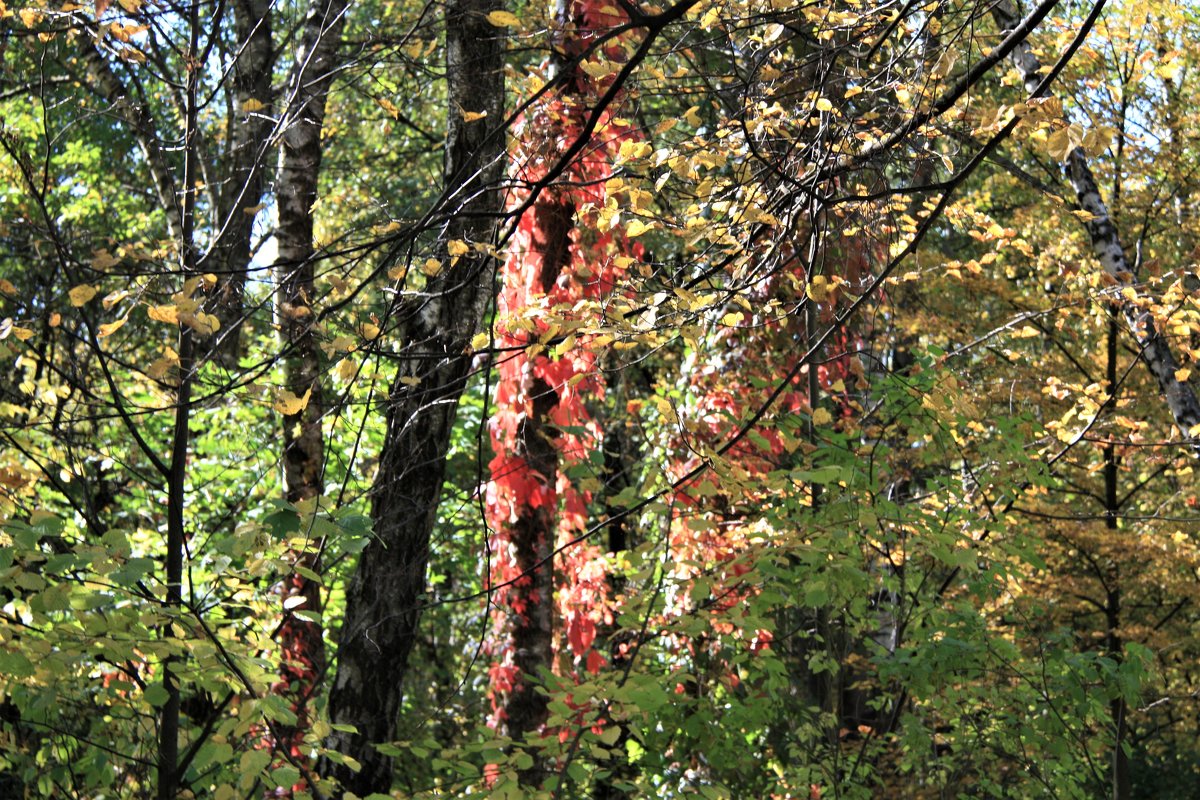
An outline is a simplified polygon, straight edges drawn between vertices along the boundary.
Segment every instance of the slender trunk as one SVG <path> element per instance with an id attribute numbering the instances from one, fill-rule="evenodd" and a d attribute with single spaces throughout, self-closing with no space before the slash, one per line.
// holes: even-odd
<path id="1" fill-rule="evenodd" d="M 612 500 L 633 483 L 631 468 L 638 461 L 637 452 L 631 453 L 632 444 L 625 427 L 627 421 L 624 417 L 618 416 L 605 427 L 602 444 L 604 459 L 604 502 L 605 516 L 610 519 L 606 532 L 608 553 L 618 554 L 630 548 L 630 525 L 622 506 Z M 592 800 L 619 800 L 632 796 L 622 785 L 635 783 L 638 768 L 627 758 L 626 747 L 631 735 L 628 724 L 610 719 L 607 724 L 619 724 L 620 732 L 610 751 L 610 759 L 604 764 L 609 774 L 596 779 L 592 793 Z M 613 669 L 619 672 L 628 669 L 631 656 L 625 648 L 633 643 L 635 635 L 631 633 L 621 634 L 614 618 L 613 623 L 598 626 L 597 645 L 607 650 L 610 663 Z M 625 589 L 625 579 L 619 574 L 610 573 L 607 577 L 607 589 L 614 606 L 612 612 L 615 619 L 619 610 L 616 606 Z"/>
<path id="2" fill-rule="evenodd" d="M 1151 315 L 1123 292 L 1114 303 L 1141 350 L 1141 356 L 1158 383 L 1178 427 L 1194 453 L 1200 453 L 1200 448 L 1192 431 L 1200 422 L 1200 404 L 1190 386 L 1176 377 L 1177 364 L 1167 342 L 1157 330 Z M 1128 260 L 1115 223 L 1082 149 L 1076 148 L 1068 155 L 1066 171 L 1078 204 L 1090 217 L 1085 223 L 1096 259 L 1118 286 L 1132 286 L 1136 277 L 1133 265 Z M 1131 782 L 1127 757 L 1124 752 L 1127 708 L 1122 697 L 1118 697 L 1111 702 L 1114 734 L 1111 780 L 1112 800 L 1127 800 L 1131 795 Z M 1107 655 L 1118 662 L 1122 656 L 1122 643 L 1119 635 L 1121 600 L 1118 568 L 1114 563 L 1106 578 L 1105 626 Z M 1120 508 L 1117 490 L 1117 467 L 1115 450 L 1111 442 L 1104 449 L 1106 527 L 1115 533 Z M 1032 93 L 1041 83 L 1041 65 L 1028 43 L 1022 42 L 1011 55 L 1028 91 Z M 1114 318 L 1109 327 L 1107 374 L 1110 399 L 1117 389 L 1117 322 Z M 1015 25 L 1016 15 L 1007 1 L 993 7 L 993 14 L 1003 30 Z M 1119 198 L 1119 177 L 1113 197 Z"/>
<path id="3" fill-rule="evenodd" d="M 173 636 L 173 618 L 182 608 L 183 561 L 185 542 L 185 500 L 188 452 L 190 445 L 190 410 L 193 363 L 193 335 L 189 326 L 181 324 L 178 338 L 179 378 L 168 476 L 167 519 L 167 536 L 165 560 L 166 615 L 165 638 L 169 641 Z M 175 669 L 184 656 L 169 653 L 162 661 L 162 679 L 167 698 L 160 712 L 156 792 L 158 800 L 175 800 L 179 789 L 179 736 L 181 705 L 181 691 Z M 195 151 L 195 138 L 198 120 L 197 87 L 199 76 L 197 69 L 189 69 L 186 76 L 186 105 L 185 110 L 183 192 L 180 198 L 180 226 L 178 243 L 181 274 L 186 278 L 195 274 L 196 261 L 194 243 L 196 175 L 198 164 Z M 191 11 L 189 52 L 194 58 L 199 48 L 199 8 L 194 4 Z"/>
<path id="4" fill-rule="evenodd" d="M 113 69 L 90 35 L 79 36 L 82 60 L 85 66 L 91 89 L 110 103 L 112 113 L 122 120 L 137 143 L 144 157 L 152 179 L 157 199 L 165 215 L 169 234 L 175 242 L 184 242 L 182 200 L 172 162 L 159 135 L 155 121 L 150 112 L 129 89 Z"/>
<path id="5" fill-rule="evenodd" d="M 1126 730 L 1126 704 L 1123 696 L 1119 695 L 1109 703 L 1114 730 L 1114 745 L 1112 759 L 1111 786 L 1113 800 L 1127 800 L 1132 795 L 1128 759 L 1124 749 Z M 1115 560 L 1108 569 L 1105 608 L 1105 645 L 1108 657 L 1119 663 L 1122 658 L 1122 643 L 1119 633 L 1121 614 L 1121 597 L 1119 568 Z M 1105 516 L 1106 527 L 1112 535 L 1116 535 L 1120 505 L 1118 490 L 1118 468 L 1114 442 L 1110 438 L 1104 448 Z M 1116 317 L 1110 320 L 1108 333 L 1106 375 L 1110 408 L 1115 408 L 1115 394 L 1118 388 L 1118 351 L 1119 329 Z"/>
<path id="6" fill-rule="evenodd" d="M 372 494 L 373 539 L 363 553 L 346 591 L 346 609 L 338 644 L 337 672 L 329 699 L 329 720 L 355 729 L 332 733 L 327 746 L 360 762 L 359 772 L 325 759 L 319 770 L 359 796 L 390 789 L 392 762 L 371 746 L 394 736 L 407 666 L 419 622 L 431 533 L 434 526 L 456 408 L 471 368 L 470 343 L 494 294 L 495 258 L 489 254 L 503 205 L 501 180 L 505 161 L 503 122 L 503 41 L 497 28 L 487 22 L 487 14 L 500 8 L 499 0 L 451 0 L 446 11 L 448 104 L 446 157 L 444 173 L 447 223 L 440 238 L 444 268 L 429 280 L 421 297 L 399 300 L 389 317 L 398 324 L 397 338 L 407 343 L 396 358 L 397 374 L 387 400 L 386 432 Z M 486 246 L 451 259 L 446 249 L 453 240 Z M 485 117 L 467 122 L 466 112 L 486 113 Z"/>
<path id="7" fill-rule="evenodd" d="M 288 103 L 276 183 L 278 256 L 274 268 L 277 289 L 276 308 L 284 355 L 284 389 L 306 400 L 296 413 L 283 415 L 283 487 L 288 503 L 312 501 L 314 513 L 324 488 L 324 444 L 321 423 L 324 407 L 320 376 L 320 352 L 314 332 L 315 261 L 313 207 L 316 201 L 322 156 L 321 132 L 347 4 L 345 0 L 314 0 L 306 16 L 294 65 L 287 85 Z M 282 583 L 283 616 L 278 631 L 282 665 L 275 690 L 287 697 L 297 722 L 277 727 L 275 746 L 291 757 L 302 757 L 303 738 L 310 721 L 309 704 L 326 666 L 321 623 L 296 616 L 296 612 L 319 613 L 321 608 L 320 584 L 299 571 L 320 572 L 318 543 L 308 541 L 304 530 L 297 532 L 289 552 L 296 569 Z M 219 291 L 226 293 L 222 303 L 229 314 L 240 314 L 241 277 L 231 273 Z M 251 90 L 263 93 L 261 85 Z"/>
<path id="8" fill-rule="evenodd" d="M 238 51 L 232 70 L 232 95 L 234 110 L 226 125 L 227 151 L 221 155 L 226 166 L 213 215 L 214 241 L 198 265 L 199 271 L 216 273 L 217 283 L 210 293 L 210 310 L 219 321 L 219 327 L 206 344 L 210 355 L 229 368 L 235 367 L 238 359 L 243 318 L 243 292 L 250 263 L 254 223 L 264 190 L 264 176 L 273 123 L 272 76 L 277 55 L 272 41 L 270 0 L 236 0 L 232 5 Z"/>

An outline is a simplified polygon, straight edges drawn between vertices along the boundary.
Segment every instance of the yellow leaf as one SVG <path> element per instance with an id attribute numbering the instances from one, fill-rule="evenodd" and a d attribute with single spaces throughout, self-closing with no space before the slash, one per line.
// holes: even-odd
<path id="1" fill-rule="evenodd" d="M 394 119 L 399 119 L 400 112 L 397 106 L 393 102 L 386 98 L 376 98 L 376 102 Z"/>
<path id="2" fill-rule="evenodd" d="M 693 106 L 683 115 L 688 124 L 694 127 L 700 127 L 702 124 L 702 120 L 698 113 L 699 109 L 699 106 Z"/>
<path id="3" fill-rule="evenodd" d="M 86 304 L 97 294 L 98 290 L 94 286 L 84 284 L 73 287 L 68 293 L 72 307 L 80 307 Z"/>
<path id="4" fill-rule="evenodd" d="M 406 376 L 399 379 L 400 383 L 406 386 L 418 386 L 421 382 L 421 378 L 412 376 Z"/>
<path id="5" fill-rule="evenodd" d="M 380 336 L 381 330 L 379 326 L 373 323 L 365 322 L 359 328 L 359 332 L 362 337 L 367 340 L 374 340 Z"/>
<path id="6" fill-rule="evenodd" d="M 94 253 L 90 264 L 97 270 L 106 270 L 120 263 L 120 259 L 111 254 L 107 249 Z"/>
<path id="7" fill-rule="evenodd" d="M 814 425 L 823 426 L 831 424 L 833 422 L 833 418 L 830 412 L 824 408 L 817 408 L 812 414 L 812 421 Z"/>
<path id="8" fill-rule="evenodd" d="M 102 303 L 103 307 L 107 310 L 109 310 L 129 296 L 129 291 L 125 290 L 118 290 L 109 294 L 103 298 Z"/>
<path id="9" fill-rule="evenodd" d="M 1181 383 L 1185 382 L 1189 379 L 1191 372 L 1191 368 L 1184 367 L 1175 371 L 1174 376 L 1177 381 Z"/>
<path id="10" fill-rule="evenodd" d="M 488 114 L 487 111 L 477 112 L 464 110 L 462 113 L 462 117 L 465 122 L 469 123 L 486 118 Z"/>
<path id="11" fill-rule="evenodd" d="M 99 327 L 97 336 L 101 338 L 109 336 L 121 328 L 126 322 L 126 318 L 122 318 L 109 323 L 101 324 Z"/>
<path id="12" fill-rule="evenodd" d="M 824 276 L 818 275 L 812 277 L 806 288 L 806 293 L 809 298 L 817 302 L 823 302 L 829 297 L 829 292 L 828 279 Z"/>
<path id="13" fill-rule="evenodd" d="M 0 294 L 3 294 L 15 297 L 17 293 L 15 286 L 8 280 L 0 278 Z"/>
<path id="14" fill-rule="evenodd" d="M 174 324 L 178 324 L 177 306 L 173 305 L 160 305 L 156 306 L 147 306 L 147 316 L 152 320 Z"/>
<path id="15" fill-rule="evenodd" d="M 179 319 L 198 333 L 205 336 L 210 335 L 215 332 L 220 328 L 220 321 L 215 315 L 202 312 L 180 314 Z"/>
<path id="16" fill-rule="evenodd" d="M 447 250 L 450 256 L 459 256 L 464 255 L 470 251 L 470 246 L 465 242 L 461 240 L 453 240 L 447 243 Z"/>
<path id="17" fill-rule="evenodd" d="M 629 238 L 633 238 L 639 236 L 652 228 L 652 226 L 645 223 L 638 219 L 633 219 L 626 225 L 625 232 Z"/>
<path id="18" fill-rule="evenodd" d="M 487 21 L 495 27 L 513 27 L 519 25 L 520 19 L 511 12 L 500 10 L 490 12 L 487 16 Z"/>
<path id="19" fill-rule="evenodd" d="M 864 89 L 858 86 L 854 86 L 847 89 L 844 94 L 844 98 L 848 99 L 863 93 Z"/>
<path id="20" fill-rule="evenodd" d="M 146 373 L 156 379 L 161 379 L 171 367 L 178 366 L 179 362 L 179 357 L 177 352 L 171 347 L 166 347 L 161 357 L 151 364 Z"/>
<path id="21" fill-rule="evenodd" d="M 341 380 L 348 382 L 357 374 L 357 365 L 351 358 L 342 358 L 334 368 L 335 375 Z"/>
<path id="22" fill-rule="evenodd" d="M 441 260 L 434 258 L 428 258 L 422 265 L 421 269 L 424 274 L 430 277 L 434 277 L 442 271 L 443 264 Z M 458 256 L 454 256 L 454 259 L 457 260 Z"/>
<path id="23" fill-rule="evenodd" d="M 823 97 L 817 100 L 816 105 L 817 111 L 826 112 L 832 111 L 833 107 L 831 101 L 828 99 Z"/>
<path id="24" fill-rule="evenodd" d="M 1070 153 L 1074 146 L 1071 140 L 1069 128 L 1061 128 L 1051 133 L 1047 138 L 1046 143 L 1047 153 L 1057 161 L 1064 161 Z"/>
<path id="25" fill-rule="evenodd" d="M 51 313 L 48 321 L 51 327 L 58 327 L 61 323 L 61 315 L 57 312 Z"/>
<path id="26" fill-rule="evenodd" d="M 272 407 L 278 412 L 287 416 L 292 416 L 298 414 L 306 408 L 311 397 L 312 391 L 311 386 L 302 396 L 298 397 L 290 391 L 285 389 L 280 390 Z"/>
<path id="27" fill-rule="evenodd" d="M 401 281 L 405 279 L 407 272 L 407 265 L 398 265 L 389 269 L 387 273 L 389 279 L 396 281 Z"/>
<path id="28" fill-rule="evenodd" d="M 243 103 L 242 110 L 247 113 L 252 113 L 261 111 L 266 107 L 264 103 L 254 98 L 248 98 Z"/>
<path id="29" fill-rule="evenodd" d="M 21 341 L 25 341 L 32 337 L 34 331 L 18 326 L 14 325 L 12 318 L 6 318 L 0 321 L 0 341 L 4 340 L 10 335 Z"/>
<path id="30" fill-rule="evenodd" d="M 490 341 L 490 336 L 488 332 L 480 332 L 473 337 L 471 341 L 471 348 L 476 351 L 480 350 L 489 345 Z"/>

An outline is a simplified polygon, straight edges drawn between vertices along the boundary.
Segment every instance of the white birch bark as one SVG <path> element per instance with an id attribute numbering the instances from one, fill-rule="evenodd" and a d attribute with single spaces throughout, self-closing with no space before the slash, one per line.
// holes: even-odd
<path id="1" fill-rule="evenodd" d="M 1113 299 L 1119 306 L 1127 327 L 1139 345 L 1142 358 L 1158 383 L 1172 415 L 1195 456 L 1200 454 L 1200 444 L 1192 432 L 1200 423 L 1200 405 L 1191 386 L 1175 377 L 1178 365 L 1167 341 L 1158 330 L 1150 313 L 1121 293 L 1121 289 L 1135 285 L 1135 271 L 1127 256 L 1102 194 L 1082 149 L 1074 148 L 1067 158 L 1066 173 L 1080 208 L 1091 216 L 1085 224 L 1094 256 L 1106 273 L 1114 279 L 1117 290 Z M 1042 65 L 1028 43 L 1023 41 L 1014 48 L 1009 57 L 1021 76 L 1027 91 L 1034 92 L 1043 77 Z M 993 15 L 1002 30 L 1008 31 L 1021 20 L 1008 0 L 1004 0 L 993 7 Z"/>

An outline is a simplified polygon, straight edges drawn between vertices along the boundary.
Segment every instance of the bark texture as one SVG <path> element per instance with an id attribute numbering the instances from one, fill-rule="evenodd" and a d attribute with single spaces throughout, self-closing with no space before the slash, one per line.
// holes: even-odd
<path id="1" fill-rule="evenodd" d="M 1076 148 L 1067 156 L 1066 173 L 1080 208 L 1092 216 L 1085 224 L 1095 257 L 1107 274 L 1115 280 L 1118 293 L 1113 296 L 1129 330 L 1141 349 L 1142 358 L 1160 387 L 1171 413 L 1194 455 L 1200 455 L 1200 444 L 1191 432 L 1200 422 L 1200 405 L 1191 386 L 1175 377 L 1178 365 L 1168 342 L 1157 329 L 1151 314 L 1140 305 L 1134 293 L 1121 290 L 1134 286 L 1136 279 L 1134 267 L 1129 260 L 1083 149 Z M 1036 90 L 1043 76 L 1041 63 L 1026 40 L 1012 50 L 1010 57 L 1020 74 L 1027 90 L 1031 93 Z M 994 17 L 1003 31 L 1010 31 L 1021 21 L 1011 4 L 1006 0 L 993 7 Z"/>
<path id="2" fill-rule="evenodd" d="M 320 351 L 313 331 L 315 262 L 313 205 L 316 201 L 322 156 L 321 132 L 347 4 L 345 0 L 314 0 L 305 17 L 295 62 L 288 80 L 283 135 L 276 182 L 278 259 L 274 265 L 277 315 L 284 353 L 285 389 L 308 402 L 296 413 L 283 416 L 283 483 L 287 502 L 317 501 L 323 493 L 324 445 L 321 423 L 324 407 L 320 378 Z M 326 666 L 321 624 L 295 616 L 297 611 L 319 613 L 321 605 L 320 585 L 296 571 L 286 577 L 281 587 L 283 606 L 279 634 L 281 665 L 276 691 L 287 697 L 298 721 L 292 726 L 278 725 L 276 746 L 292 757 L 302 756 L 302 738 L 309 726 L 309 704 Z M 240 315 L 244 273 L 226 275 L 225 284 L 218 286 L 218 305 L 232 319 Z M 316 541 L 293 547 L 290 554 L 296 566 L 318 573 L 320 568 Z M 240 145 L 248 150 L 259 146 L 259 142 L 245 141 Z M 262 93 L 265 87 L 253 83 L 247 91 Z"/>
<path id="3" fill-rule="evenodd" d="M 232 5 L 236 40 L 240 48 L 232 67 L 232 90 L 235 113 L 230 116 L 225 133 L 226 148 L 220 155 L 221 163 L 226 166 L 213 215 L 214 239 L 199 265 L 199 270 L 217 274 L 217 284 L 210 293 L 209 308 L 221 325 L 208 342 L 209 355 L 228 367 L 235 367 L 238 359 L 243 318 L 243 292 L 252 255 L 251 248 L 255 217 L 264 192 L 264 177 L 271 134 L 274 127 L 272 77 L 277 54 L 272 42 L 271 7 L 269 0 L 236 0 Z"/>
<path id="4" fill-rule="evenodd" d="M 446 9 L 447 43 L 448 119 L 443 213 L 448 220 L 442 234 L 444 268 L 428 282 L 424 293 L 398 301 L 390 319 L 405 347 L 397 356 L 398 371 L 387 401 L 387 427 L 372 498 L 373 539 L 363 553 L 346 592 L 346 611 L 338 643 L 337 670 L 328 705 L 332 723 L 354 726 L 355 732 L 335 732 L 326 744 L 363 765 L 357 773 L 330 759 L 321 764 L 322 775 L 338 779 L 342 788 L 361 796 L 390 789 L 392 762 L 371 746 L 392 739 L 402 696 L 402 688 L 420 616 L 431 532 L 434 525 L 456 407 L 471 368 L 470 342 L 494 293 L 495 257 L 476 250 L 452 259 L 445 253 L 446 243 L 457 240 L 491 246 L 503 206 L 501 181 L 504 171 L 502 32 L 487 21 L 487 14 L 500 8 L 499 0 L 451 0 Z M 483 112 L 488 116 L 467 123 L 462 112 Z"/>

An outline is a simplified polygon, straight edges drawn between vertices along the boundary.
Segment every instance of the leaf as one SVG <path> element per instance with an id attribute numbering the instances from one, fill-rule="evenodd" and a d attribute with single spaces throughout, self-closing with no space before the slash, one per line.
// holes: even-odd
<path id="1" fill-rule="evenodd" d="M 376 100 L 377 104 L 381 107 L 394 119 L 399 120 L 400 112 L 397 106 L 390 100 L 386 98 L 378 97 Z"/>
<path id="2" fill-rule="evenodd" d="M 76 286 L 69 290 L 68 295 L 72 306 L 77 307 L 83 306 L 96 296 L 98 289 L 92 285 L 84 284 Z"/>
<path id="3" fill-rule="evenodd" d="M 166 703 L 169 698 L 169 692 L 162 684 L 156 683 L 146 687 L 143 695 L 147 702 L 154 706 L 161 706 Z"/>
<path id="4" fill-rule="evenodd" d="M 305 604 L 308 599 L 302 595 L 295 595 L 285 599 L 282 605 L 285 610 L 291 610 Z"/>
<path id="5" fill-rule="evenodd" d="M 243 112 L 250 113 L 261 111 L 266 108 L 264 103 L 252 97 L 245 100 L 242 105 Z"/>
<path id="6" fill-rule="evenodd" d="M 105 310 L 110 310 L 123 300 L 129 297 L 130 293 L 126 290 L 118 290 L 106 295 L 101 302 Z"/>
<path id="7" fill-rule="evenodd" d="M 99 325 L 98 337 L 102 338 L 107 337 L 114 333 L 126 324 L 127 318 L 122 318 L 112 322 Z"/>
<path id="8" fill-rule="evenodd" d="M 829 282 L 827 277 L 822 275 L 816 275 L 811 278 L 806 287 L 806 293 L 809 298 L 816 302 L 825 302 L 829 297 Z"/>
<path id="9" fill-rule="evenodd" d="M 334 367 L 334 374 L 342 381 L 347 382 L 353 379 L 357 373 L 357 365 L 352 358 L 347 357 L 340 360 Z"/>
<path id="10" fill-rule="evenodd" d="M 817 111 L 826 112 L 832 111 L 833 106 L 830 100 L 824 97 L 817 100 L 816 105 Z"/>
<path id="11" fill-rule="evenodd" d="M 599 736 L 599 740 L 606 745 L 611 746 L 615 744 L 620 737 L 621 733 L 621 728 L 616 725 L 610 725 L 602 730 Z"/>
<path id="12" fill-rule="evenodd" d="M 514 27 L 520 24 L 519 18 L 511 12 L 500 10 L 489 12 L 486 18 L 490 24 L 496 27 Z"/>
<path id="13" fill-rule="evenodd" d="M 821 426 L 825 426 L 830 424 L 834 421 L 832 415 L 826 408 L 817 408 L 812 414 L 812 421 L 814 425 Z"/>
<path id="14" fill-rule="evenodd" d="M 1065 127 L 1057 130 L 1052 133 L 1047 137 L 1046 144 L 1047 153 L 1057 161 L 1064 161 L 1075 147 L 1071 140 L 1069 128 Z"/>
<path id="15" fill-rule="evenodd" d="M 147 306 L 147 315 L 151 320 L 169 323 L 178 325 L 179 321 L 176 306 L 172 304 L 165 305 Z"/>
<path id="16" fill-rule="evenodd" d="M 287 416 L 293 416 L 298 414 L 306 408 L 310 400 L 312 392 L 311 386 L 302 396 L 298 396 L 286 389 L 280 390 L 272 407 L 278 412 Z"/>
<path id="17" fill-rule="evenodd" d="M 483 119 L 489 115 L 487 111 L 476 112 L 474 111 L 464 111 L 460 112 L 462 117 L 465 122 L 469 123 Z"/>
<path id="18" fill-rule="evenodd" d="M 105 271 L 120 263 L 121 259 L 116 257 L 105 248 L 93 254 L 91 261 L 91 266 L 96 269 L 101 271 Z"/>
<path id="19" fill-rule="evenodd" d="M 625 229 L 625 234 L 630 238 L 634 238 L 643 234 L 653 228 L 653 223 L 648 224 L 638 219 L 632 219 L 627 225 Z"/>

